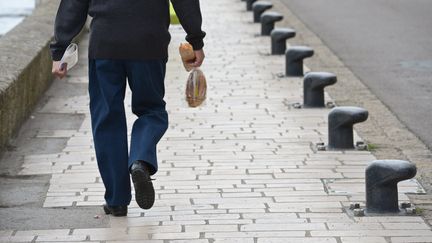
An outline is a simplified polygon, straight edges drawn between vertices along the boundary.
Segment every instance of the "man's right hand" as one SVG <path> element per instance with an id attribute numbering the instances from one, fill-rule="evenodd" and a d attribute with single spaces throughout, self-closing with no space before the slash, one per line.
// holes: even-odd
<path id="1" fill-rule="evenodd" d="M 193 67 L 197 68 L 201 66 L 205 58 L 205 55 L 203 49 L 194 51 L 195 53 L 195 57 L 197 58 L 191 62 L 187 64 L 191 66 L 192 67 Z"/>
<path id="2" fill-rule="evenodd" d="M 61 79 L 65 77 L 67 74 L 67 65 L 65 62 L 64 64 L 60 66 L 61 61 L 53 61 L 52 70 L 52 74 L 56 77 Z"/>

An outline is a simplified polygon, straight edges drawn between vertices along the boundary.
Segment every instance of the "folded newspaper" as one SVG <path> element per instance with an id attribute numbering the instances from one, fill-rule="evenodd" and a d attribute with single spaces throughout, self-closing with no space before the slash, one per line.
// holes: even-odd
<path id="1" fill-rule="evenodd" d="M 67 64 L 67 69 L 69 70 L 75 66 L 77 64 L 78 60 L 78 45 L 74 43 L 71 43 L 67 48 L 61 60 L 60 61 L 60 67 L 61 67 L 65 64 Z"/>

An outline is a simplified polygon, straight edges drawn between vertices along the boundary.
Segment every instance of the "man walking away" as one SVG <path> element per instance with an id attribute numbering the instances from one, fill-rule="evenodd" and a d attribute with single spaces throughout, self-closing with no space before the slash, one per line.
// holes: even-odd
<path id="1" fill-rule="evenodd" d="M 92 17 L 89 48 L 89 83 L 90 109 L 94 144 L 98 166 L 105 188 L 105 213 L 117 216 L 125 216 L 131 200 L 130 174 L 135 188 L 135 198 L 140 208 L 149 209 L 154 205 L 155 193 L 150 176 L 155 174 L 158 169 L 156 146 L 168 127 L 168 117 L 163 99 L 165 92 L 164 82 L 170 37 L 168 30 L 170 21 L 168 0 L 61 0 L 55 23 L 55 37 L 50 47 L 53 61 L 53 74 L 61 79 L 67 74 L 67 68 L 60 66 L 60 61 L 67 47 L 75 36 L 79 34 L 85 23 L 88 15 Z M 203 41 L 205 34 L 201 29 L 202 20 L 199 0 L 171 0 L 182 25 L 187 33 L 186 39 L 193 47 L 197 58 L 190 65 L 198 68 L 204 60 Z M 132 91 L 132 112 L 138 117 L 133 125 L 129 151 L 128 146 L 126 120 L 124 106 L 126 79 Z"/>

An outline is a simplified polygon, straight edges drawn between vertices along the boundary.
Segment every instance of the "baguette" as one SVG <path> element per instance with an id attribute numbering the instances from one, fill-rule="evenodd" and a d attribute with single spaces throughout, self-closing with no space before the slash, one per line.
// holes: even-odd
<path id="1" fill-rule="evenodd" d="M 194 68 L 190 66 L 189 63 L 194 61 L 196 57 L 192 46 L 188 43 L 181 43 L 179 49 L 180 54 L 183 64 L 185 68 L 188 72 Z"/>

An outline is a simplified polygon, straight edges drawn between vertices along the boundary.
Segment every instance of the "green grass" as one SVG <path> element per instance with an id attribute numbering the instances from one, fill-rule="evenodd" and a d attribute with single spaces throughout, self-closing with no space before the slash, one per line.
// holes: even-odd
<path id="1" fill-rule="evenodd" d="M 416 215 L 422 215 L 423 214 L 425 210 L 422 208 L 416 207 L 415 212 Z"/>
<path id="2" fill-rule="evenodd" d="M 367 150 L 370 151 L 376 151 L 378 149 L 378 145 L 370 143 L 368 143 L 367 146 Z"/>

